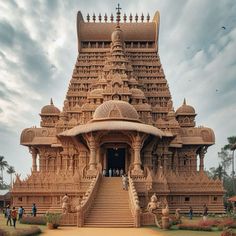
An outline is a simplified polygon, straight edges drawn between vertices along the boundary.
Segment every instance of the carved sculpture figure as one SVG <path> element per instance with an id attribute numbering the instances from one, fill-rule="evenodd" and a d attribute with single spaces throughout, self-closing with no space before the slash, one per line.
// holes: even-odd
<path id="1" fill-rule="evenodd" d="M 175 211 L 175 217 L 176 221 L 180 223 L 181 222 L 181 218 L 180 211 L 182 209 L 177 208 Z"/>
<path id="2" fill-rule="evenodd" d="M 65 214 L 69 213 L 69 208 L 70 206 L 69 202 L 69 198 L 67 194 L 65 194 L 62 198 L 62 213 Z"/>
<path id="3" fill-rule="evenodd" d="M 147 208 L 148 212 L 152 213 L 160 207 L 160 201 L 159 203 L 156 195 L 156 193 L 155 193 L 151 196 L 150 201 L 147 206 Z"/>

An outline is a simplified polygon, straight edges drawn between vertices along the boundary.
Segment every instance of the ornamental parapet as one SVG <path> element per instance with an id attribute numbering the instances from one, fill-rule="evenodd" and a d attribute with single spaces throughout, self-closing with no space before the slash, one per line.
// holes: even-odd
<path id="1" fill-rule="evenodd" d="M 184 128 L 180 129 L 180 134 L 184 145 L 213 145 L 215 142 L 215 136 L 213 130 L 209 128 L 203 127 L 194 127 L 192 128 Z"/>
<path id="2" fill-rule="evenodd" d="M 20 144 L 28 146 L 29 145 L 47 145 L 58 144 L 58 140 L 56 136 L 56 129 L 54 128 L 27 128 L 22 131 L 20 139 Z"/>

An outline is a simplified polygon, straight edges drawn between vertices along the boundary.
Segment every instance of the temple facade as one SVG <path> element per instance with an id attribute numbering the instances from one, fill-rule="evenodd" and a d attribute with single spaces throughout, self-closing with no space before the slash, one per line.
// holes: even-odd
<path id="1" fill-rule="evenodd" d="M 96 220 L 96 206 L 105 202 L 109 205 L 109 199 L 114 199 L 109 208 L 122 202 L 120 198 L 109 195 L 110 190 L 128 201 L 127 226 L 138 226 L 145 224 L 144 213 L 151 195 L 156 194 L 160 200 L 167 201 L 171 212 L 178 208 L 186 213 L 191 205 L 195 212 L 202 212 L 203 204 L 207 204 L 210 212 L 219 213 L 223 212 L 223 197 L 224 191 L 221 180 L 210 180 L 204 171 L 204 160 L 208 147 L 214 144 L 215 138 L 213 130 L 202 126 L 197 127 L 195 122 L 196 110 L 185 102 L 175 111 L 167 81 L 161 64 L 158 50 L 159 28 L 160 20 L 158 11 L 154 16 L 152 22 L 149 16 L 121 16 L 119 6 L 116 18 L 112 14 L 109 22 L 106 14 L 103 21 L 101 15 L 91 17 L 87 15 L 87 23 L 79 11 L 77 17 L 78 54 L 62 110 L 53 105 L 53 101 L 42 108 L 40 113 L 41 119 L 40 127 L 28 128 L 23 130 L 20 139 L 21 145 L 28 147 L 32 157 L 32 172 L 26 179 L 22 179 L 17 175 L 12 191 L 14 205 L 30 209 L 32 203 L 36 203 L 39 213 L 44 213 L 49 210 L 54 211 L 61 211 L 61 199 L 66 192 L 70 200 L 70 212 L 74 215 L 73 222 L 79 226 L 100 224 Z M 130 186 L 128 192 L 124 191 L 119 195 L 119 188 L 121 188 L 121 177 L 109 177 L 109 169 L 114 176 L 113 170 L 123 171 L 129 176 Z M 100 225 L 107 226 L 103 221 Z M 105 193 L 109 194 L 106 200 Z"/>

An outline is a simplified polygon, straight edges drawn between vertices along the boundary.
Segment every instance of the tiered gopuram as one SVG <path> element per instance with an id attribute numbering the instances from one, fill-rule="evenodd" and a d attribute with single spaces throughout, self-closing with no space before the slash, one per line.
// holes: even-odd
<path id="1" fill-rule="evenodd" d="M 23 130 L 20 141 L 22 145 L 28 147 L 32 157 L 32 173 L 23 181 L 18 175 L 12 190 L 14 205 L 30 210 L 32 203 L 36 203 L 39 214 L 48 211 L 61 211 L 62 199 L 66 192 L 70 200 L 70 212 L 79 212 L 75 221 L 78 226 L 92 225 L 96 204 L 102 204 L 99 199 L 109 192 L 109 188 L 122 188 L 121 177 L 107 177 L 117 175 L 113 170 L 126 173 L 130 178 L 130 187 L 127 193 L 128 209 L 136 227 L 143 224 L 143 216 L 150 198 L 155 192 L 160 200 L 167 201 L 171 212 L 178 208 L 183 212 L 187 212 L 190 206 L 197 212 L 202 212 L 203 205 L 207 204 L 210 212 L 220 213 L 224 211 L 222 198 L 224 193 L 221 180 L 210 180 L 204 171 L 204 160 L 208 147 L 214 144 L 215 140 L 214 132 L 210 128 L 202 127 L 196 127 L 195 120 L 196 114 L 195 109 L 184 101 L 182 106 L 174 110 L 172 100 L 167 81 L 164 74 L 158 51 L 159 28 L 160 20 L 158 11 L 151 22 L 150 16 L 123 16 L 122 22 L 119 6 L 116 18 L 112 15 L 109 22 L 106 14 L 103 21 L 101 16 L 87 16 L 87 23 L 79 11 L 77 17 L 78 55 L 61 112 L 52 102 L 42 108 L 40 113 L 41 119 L 40 127 L 30 128 Z M 108 185 L 116 180 L 120 182 L 116 185 Z M 114 206 L 119 203 L 112 197 Z M 102 189 L 106 187 L 106 192 L 101 194 Z M 102 173 L 107 175 L 102 177 Z"/>

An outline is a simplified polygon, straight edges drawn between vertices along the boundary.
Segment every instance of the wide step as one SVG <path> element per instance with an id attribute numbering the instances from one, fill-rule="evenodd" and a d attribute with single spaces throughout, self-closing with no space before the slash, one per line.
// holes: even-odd
<path id="1" fill-rule="evenodd" d="M 89 227 L 113 227 L 118 228 L 123 227 L 127 228 L 128 227 L 134 227 L 134 219 L 131 213 L 129 206 L 129 198 L 128 191 L 122 190 L 122 183 L 121 178 L 103 178 L 98 190 L 97 195 L 91 208 L 89 213 L 86 218 L 84 226 Z"/>

